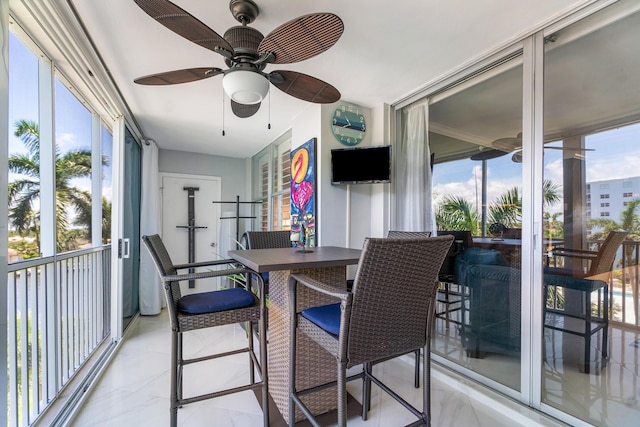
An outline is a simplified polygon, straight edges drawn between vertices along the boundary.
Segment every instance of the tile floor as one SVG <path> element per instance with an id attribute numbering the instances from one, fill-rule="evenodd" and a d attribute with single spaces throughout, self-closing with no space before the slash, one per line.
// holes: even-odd
<path id="1" fill-rule="evenodd" d="M 591 342 L 591 374 L 585 374 L 582 366 L 584 342 L 583 338 L 545 328 L 544 333 L 544 354 L 542 389 L 542 399 L 543 403 L 596 426 L 633 427 L 640 425 L 640 331 L 610 323 L 609 330 L 608 362 L 603 369 L 601 354 L 602 331 L 595 333 Z M 449 360 L 516 390 L 520 389 L 520 355 L 508 355 L 488 352 L 483 359 L 468 358 L 461 344 L 459 332 L 456 324 L 450 323 L 448 328 L 443 320 L 438 319 L 435 343 L 432 349 L 435 353 Z M 555 321 L 569 321 L 561 316 Z"/>
<path id="2" fill-rule="evenodd" d="M 76 427 L 121 426 L 152 427 L 168 425 L 169 355 L 169 330 L 167 317 L 164 313 L 157 316 L 143 316 L 136 320 L 127 332 L 125 339 L 104 374 L 77 412 L 70 425 Z M 556 426 L 560 425 L 537 413 L 515 405 L 507 399 L 499 397 L 489 406 L 470 396 L 487 395 L 478 386 L 468 382 L 454 388 L 446 383 L 450 375 L 435 367 L 432 384 L 432 414 L 434 427 L 462 426 L 467 427 L 512 427 L 520 425 Z M 238 394 L 188 405 L 178 411 L 180 427 L 221 426 L 249 427 L 262 425 L 262 411 L 252 392 Z M 239 385 L 248 378 L 246 356 L 237 356 L 222 362 L 212 361 L 200 366 L 195 365 L 185 370 L 185 394 L 198 393 L 229 385 Z M 371 411 L 368 421 L 364 423 L 358 416 L 349 420 L 349 426 L 383 427 L 404 425 L 416 420 L 411 414 L 374 386 Z M 214 349 L 228 349 L 240 347 L 245 339 L 244 330 L 235 324 L 214 330 L 190 332 L 185 338 L 185 347 L 196 354 Z M 400 391 L 403 396 L 417 405 L 421 398 L 421 391 L 412 387 L 413 365 L 402 358 L 377 365 L 376 372 L 384 382 Z M 349 384 L 350 393 L 359 399 L 361 382 L 355 381 Z M 477 393 L 461 392 L 466 389 Z"/>

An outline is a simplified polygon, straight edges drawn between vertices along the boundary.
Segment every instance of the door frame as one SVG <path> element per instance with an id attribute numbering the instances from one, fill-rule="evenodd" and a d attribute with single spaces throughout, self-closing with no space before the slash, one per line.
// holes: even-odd
<path id="1" fill-rule="evenodd" d="M 113 190 L 112 203 L 112 217 L 111 240 L 112 255 L 111 256 L 111 269 L 112 273 L 111 282 L 111 336 L 113 341 L 120 341 L 123 336 L 122 326 L 123 324 L 122 317 L 123 309 L 122 305 L 123 283 L 123 260 L 119 255 L 118 247 L 124 233 L 124 155 L 125 133 L 125 119 L 121 116 L 114 120 L 112 146 L 112 186 Z"/>

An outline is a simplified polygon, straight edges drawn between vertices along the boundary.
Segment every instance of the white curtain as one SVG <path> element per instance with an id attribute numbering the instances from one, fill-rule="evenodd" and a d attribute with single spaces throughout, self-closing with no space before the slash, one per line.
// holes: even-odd
<path id="1" fill-rule="evenodd" d="M 396 229 L 404 231 L 434 231 L 432 209 L 432 177 L 430 163 L 430 153 L 428 137 L 428 101 L 423 100 L 404 108 L 402 112 L 402 135 L 396 149 Z"/>
<path id="2" fill-rule="evenodd" d="M 158 149 L 154 141 L 147 141 L 143 146 L 142 172 L 141 211 L 140 231 L 141 235 L 161 234 L 161 215 L 160 186 L 158 164 Z M 158 273 L 148 252 L 141 241 L 139 284 L 139 294 L 140 314 L 145 315 L 154 315 L 160 313 L 164 303 L 163 293 Z"/>

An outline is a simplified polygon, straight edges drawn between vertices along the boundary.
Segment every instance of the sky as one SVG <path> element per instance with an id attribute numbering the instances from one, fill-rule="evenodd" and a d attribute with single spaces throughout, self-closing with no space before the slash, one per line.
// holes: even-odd
<path id="1" fill-rule="evenodd" d="M 590 182 L 640 176 L 640 123 L 589 135 L 585 141 L 586 148 L 594 151 L 585 151 L 586 163 L 586 181 Z M 482 175 L 481 161 L 464 160 L 434 165 L 433 184 L 433 195 L 436 203 L 442 195 L 453 195 L 464 198 L 475 204 L 480 195 Z M 512 162 L 511 153 L 501 157 L 487 161 L 488 192 L 487 199 L 489 203 L 507 190 L 516 186 L 522 189 L 521 164 Z M 544 153 L 544 177 L 556 183 L 562 184 L 562 151 L 547 149 Z M 547 210 L 552 213 L 561 211 L 562 207 L 560 203 Z M 560 147 L 560 142 L 547 144 L 549 146 Z"/>
<path id="2" fill-rule="evenodd" d="M 38 59 L 14 34 L 10 32 L 9 45 L 10 68 L 9 73 L 9 121 L 10 125 L 9 144 L 9 155 L 16 154 L 26 154 L 27 150 L 21 140 L 14 136 L 16 121 L 25 120 L 39 122 L 38 101 Z M 54 88 L 55 118 L 55 140 L 60 153 L 85 148 L 91 150 L 91 128 L 92 114 L 64 85 L 56 76 Z M 112 136 L 106 128 L 102 127 L 103 153 L 111 159 Z M 104 196 L 111 200 L 111 166 L 103 169 L 103 178 Z M 91 191 L 90 178 L 72 179 L 71 184 L 84 190 Z M 9 179 L 13 179 L 16 175 L 10 174 Z"/>

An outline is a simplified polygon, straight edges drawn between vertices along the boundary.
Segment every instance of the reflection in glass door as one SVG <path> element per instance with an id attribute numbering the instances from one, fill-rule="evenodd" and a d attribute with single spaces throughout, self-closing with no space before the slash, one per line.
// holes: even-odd
<path id="1" fill-rule="evenodd" d="M 433 200 L 438 234 L 454 234 L 456 239 L 453 253 L 448 257 L 440 277 L 442 288 L 439 293 L 435 339 L 431 351 L 448 361 L 505 386 L 504 390 L 521 391 L 521 295 L 522 199 L 522 109 L 523 77 L 522 56 L 517 56 L 432 99 L 429 108 L 429 145 L 434 158 L 433 173 Z"/>
<path id="2" fill-rule="evenodd" d="M 140 217 L 141 175 L 141 148 L 127 127 L 125 131 L 124 169 L 124 194 L 123 207 L 124 211 L 123 222 L 123 240 L 122 244 L 123 262 L 122 303 L 123 331 L 139 310 L 139 293 Z"/>
<path id="3" fill-rule="evenodd" d="M 637 1 L 621 1 L 583 20 L 546 36 L 544 76 L 544 176 L 559 189 L 560 203 L 554 205 L 544 204 L 544 222 L 545 236 L 556 242 L 546 248 L 547 259 L 543 277 L 546 291 L 542 316 L 543 334 L 541 401 L 552 408 L 595 425 L 624 427 L 637 425 L 640 418 L 640 344 L 638 250 L 640 246 L 640 174 L 638 167 L 640 155 L 640 63 L 637 48 L 640 44 L 640 12 L 630 12 L 629 8 L 639 9 Z"/>

